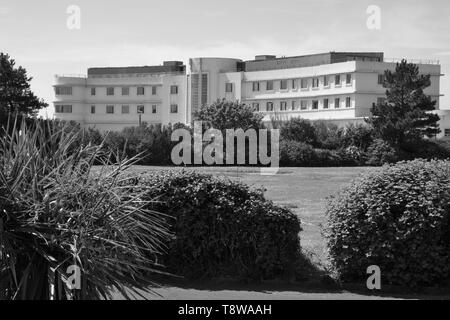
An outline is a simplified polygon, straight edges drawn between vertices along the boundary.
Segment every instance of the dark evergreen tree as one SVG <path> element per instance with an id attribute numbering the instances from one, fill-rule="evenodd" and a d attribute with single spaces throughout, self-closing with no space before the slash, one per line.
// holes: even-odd
<path id="1" fill-rule="evenodd" d="M 40 109 L 48 106 L 45 102 L 34 95 L 30 88 L 30 82 L 32 78 L 27 76 L 27 72 L 22 66 L 16 67 L 15 64 L 15 60 L 11 59 L 9 55 L 0 52 L 0 125 L 5 122 L 5 121 L 9 115 L 28 115 L 35 116 Z"/>
<path id="2" fill-rule="evenodd" d="M 435 109 L 436 102 L 429 96 L 424 93 L 424 89 L 430 86 L 430 75 L 420 75 L 418 66 L 409 62 L 402 60 L 396 67 L 395 72 L 387 71 L 385 73 L 384 87 L 387 88 L 385 101 L 374 105 L 371 109 L 372 115 L 367 121 L 374 127 L 374 133 L 380 138 L 396 146 L 421 140 L 425 136 L 432 137 L 440 132 L 438 124 L 439 116 L 429 112 Z"/>

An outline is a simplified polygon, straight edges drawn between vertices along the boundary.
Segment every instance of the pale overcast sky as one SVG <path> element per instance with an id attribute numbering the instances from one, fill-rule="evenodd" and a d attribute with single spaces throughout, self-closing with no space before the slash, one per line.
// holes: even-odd
<path id="1" fill-rule="evenodd" d="M 164 60 L 180 60 L 187 61 L 189 57 L 203 56 L 232 57 L 248 60 L 259 54 L 271 54 L 288 56 L 333 51 L 385 51 L 385 57 L 440 60 L 444 76 L 441 80 L 441 108 L 450 108 L 450 0 L 397 0 L 393 1 L 383 0 L 229 0 L 225 1 L 207 0 L 129 0 L 125 1 L 89 0 L 41 0 L 37 1 L 9 0 L 0 0 L 0 51 L 8 53 L 34 77 L 32 87 L 36 94 L 51 103 L 53 99 L 53 83 L 55 74 L 85 74 L 88 67 L 102 66 L 159 65 Z M 369 15 L 365 12 L 370 4 L 381 8 L 381 30 L 369 30 L 365 24 Z M 66 11 L 70 5 L 77 5 L 81 10 L 81 30 L 69 30 L 66 25 L 68 15 Z"/>

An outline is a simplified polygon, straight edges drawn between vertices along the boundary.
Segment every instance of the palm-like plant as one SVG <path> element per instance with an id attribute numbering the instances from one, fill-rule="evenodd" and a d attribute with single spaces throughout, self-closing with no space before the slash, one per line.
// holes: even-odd
<path id="1" fill-rule="evenodd" d="M 148 203 L 142 200 L 142 194 L 145 190 L 136 191 L 129 178 L 122 174 L 133 163 L 133 159 L 117 163 L 112 167 L 92 173 L 93 164 L 102 161 L 106 165 L 111 157 L 111 153 L 102 151 L 102 146 L 79 145 L 81 131 L 68 130 L 59 124 L 48 122 L 36 122 L 27 126 L 23 121 L 20 126 L 14 124 L 0 140 L 0 299 L 109 299 L 113 289 L 128 298 L 153 284 L 148 275 L 155 271 L 153 258 L 163 251 L 165 239 L 169 236 L 164 215 L 144 209 Z"/>

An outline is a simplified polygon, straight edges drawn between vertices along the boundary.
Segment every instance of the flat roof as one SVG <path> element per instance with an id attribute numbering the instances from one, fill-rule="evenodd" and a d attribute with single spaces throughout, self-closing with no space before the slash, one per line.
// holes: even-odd
<path id="1" fill-rule="evenodd" d="M 249 60 L 244 62 L 244 71 L 257 71 L 279 69 L 293 68 L 313 66 L 327 64 L 357 60 L 376 61 L 382 62 L 384 58 L 384 52 L 336 52 L 332 51 L 332 52 L 286 57 L 276 57 L 272 55 L 259 55 L 255 57 L 255 60 Z"/>
<path id="2" fill-rule="evenodd" d="M 184 73 L 186 70 L 186 66 L 181 64 L 173 65 L 147 66 L 140 66 L 118 67 L 97 67 L 88 69 L 88 76 L 97 75 L 106 75 L 129 74 L 149 74 L 172 73 Z"/>

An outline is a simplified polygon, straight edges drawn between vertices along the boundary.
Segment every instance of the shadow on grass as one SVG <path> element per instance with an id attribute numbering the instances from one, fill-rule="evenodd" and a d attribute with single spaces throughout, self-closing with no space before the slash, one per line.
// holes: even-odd
<path id="1" fill-rule="evenodd" d="M 412 290 L 407 288 L 391 286 L 382 286 L 382 290 L 370 291 L 364 285 L 358 284 L 348 284 L 342 285 L 326 283 L 328 281 L 319 280 L 297 281 L 289 281 L 277 280 L 263 281 L 256 283 L 248 283 L 241 281 L 230 279 L 215 279 L 191 280 L 183 278 L 161 277 L 156 281 L 163 287 L 172 287 L 182 289 L 214 292 L 221 291 L 238 291 L 252 293 L 263 293 L 276 295 L 278 293 L 289 292 L 305 294 L 331 294 L 342 295 L 342 299 L 346 299 L 346 295 L 352 295 L 352 299 L 356 295 L 366 299 L 373 297 L 374 299 L 379 298 L 433 300 L 450 300 L 450 288 L 439 289 L 431 288 Z"/>
<path id="2" fill-rule="evenodd" d="M 191 279 L 175 276 L 156 276 L 155 281 L 162 287 L 176 288 L 189 290 L 190 289 L 208 292 L 229 291 L 248 292 L 250 300 L 252 293 L 259 293 L 275 295 L 285 292 L 304 294 L 323 294 L 327 297 L 334 298 L 333 294 L 336 294 L 335 298 L 340 299 L 352 298 L 371 299 L 375 299 L 379 298 L 390 299 L 450 300 L 450 287 L 438 288 L 418 288 L 414 289 L 396 286 L 382 285 L 382 290 L 368 290 L 365 283 L 348 283 L 342 284 L 335 281 L 324 268 L 319 267 L 311 261 L 310 257 L 302 255 L 297 264 L 295 273 L 283 279 L 252 281 L 238 280 L 231 278 L 195 279 Z"/>

